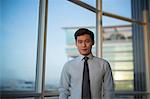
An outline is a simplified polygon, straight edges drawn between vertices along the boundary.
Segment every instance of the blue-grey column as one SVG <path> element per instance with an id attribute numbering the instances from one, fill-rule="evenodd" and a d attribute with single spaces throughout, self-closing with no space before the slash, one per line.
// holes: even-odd
<path id="1" fill-rule="evenodd" d="M 133 41 L 133 49 L 134 65 L 134 90 L 137 91 L 146 91 L 146 80 L 145 59 L 145 54 L 144 50 L 145 52 L 144 45 L 144 30 L 143 32 L 144 26 L 136 24 L 137 23 L 133 23 L 132 25 Z M 131 0 L 132 12 L 132 18 L 139 21 L 144 21 L 143 16 L 143 12 L 144 10 L 148 10 L 149 6 L 150 6 L 149 4 L 149 0 Z M 140 96 L 139 97 L 140 99 Z"/>

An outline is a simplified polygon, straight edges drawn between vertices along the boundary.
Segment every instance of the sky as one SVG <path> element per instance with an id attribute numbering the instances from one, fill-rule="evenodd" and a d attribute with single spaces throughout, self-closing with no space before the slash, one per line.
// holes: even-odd
<path id="1" fill-rule="evenodd" d="M 38 8 L 38 2 L 34 0 L 2 0 L 2 34 L 1 34 L 3 38 L 2 52 L 3 58 L 4 59 L 0 60 L 2 63 L 2 68 L 3 72 L 2 76 L 7 79 L 14 79 L 15 77 L 20 79 L 21 78 L 28 79 L 32 80 L 35 75 L 35 65 L 36 56 L 37 36 L 37 32 Z M 31 76 L 32 74 L 33 76 L 33 77 Z"/>
<path id="2" fill-rule="evenodd" d="M 2 18 L 2 27 L 0 35 L 1 39 L 0 40 L 1 48 L 1 56 L 4 58 L 0 58 L 0 65 L 3 74 L 2 77 L 4 79 L 22 79 L 34 81 L 35 80 L 36 68 L 37 43 L 38 23 L 38 10 L 39 4 L 38 0 L 0 0 L 2 5 L 2 14 L 0 14 Z M 95 13 L 92 12 L 78 6 L 66 0 L 49 0 L 48 15 L 48 29 L 47 33 L 46 64 L 46 83 L 53 83 L 51 84 L 58 83 L 59 78 L 63 65 L 67 60 L 65 48 L 66 48 L 66 34 L 63 28 L 65 27 L 88 26 L 95 26 L 96 22 L 95 17 L 96 19 Z M 121 15 L 130 18 L 131 16 L 130 0 L 103 0 L 103 11 L 109 12 Z M 102 17 L 104 18 L 103 23 L 104 26 L 113 25 L 125 24 L 129 24 L 129 23 L 110 18 L 106 17 Z M 94 5 L 95 0 L 82 0 L 89 4 Z"/>

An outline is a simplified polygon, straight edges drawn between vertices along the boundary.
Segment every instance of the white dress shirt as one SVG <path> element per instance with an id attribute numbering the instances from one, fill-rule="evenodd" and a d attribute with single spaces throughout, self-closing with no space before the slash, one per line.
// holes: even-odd
<path id="1" fill-rule="evenodd" d="M 114 95 L 114 83 L 112 75 L 112 72 L 109 64 L 106 60 L 96 57 L 91 54 L 87 56 L 89 57 L 89 58 L 88 62 L 89 70 L 90 79 L 91 93 L 92 99 L 113 99 Z M 83 61 L 84 56 L 80 55 L 80 56 L 74 59 L 69 61 L 64 65 L 61 76 L 60 80 L 59 93 L 60 91 L 59 99 L 81 99 L 82 83 L 83 70 L 84 64 L 84 59 Z M 103 87 L 103 91 L 102 93 L 102 89 Z"/>

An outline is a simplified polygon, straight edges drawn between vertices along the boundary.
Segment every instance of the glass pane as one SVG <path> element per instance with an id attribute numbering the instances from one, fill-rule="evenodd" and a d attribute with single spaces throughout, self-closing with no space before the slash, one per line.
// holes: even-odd
<path id="1" fill-rule="evenodd" d="M 125 71 L 121 70 L 123 71 L 114 71 L 113 73 L 115 81 L 116 80 L 122 81 L 123 80 L 133 80 L 134 76 L 133 78 L 133 72 L 131 71 Z"/>
<path id="2" fill-rule="evenodd" d="M 2 0 L 0 2 L 0 34 L 2 34 Z M 2 38 L 1 35 L 0 38 Z"/>
<path id="3" fill-rule="evenodd" d="M 43 99 L 60 99 L 57 97 L 46 97 Z"/>
<path id="4" fill-rule="evenodd" d="M 0 51 L 3 58 L 1 60 L 0 58 L 2 76 L 1 77 L 2 83 L 0 86 L 0 90 L 5 91 L 17 91 L 24 90 L 22 91 L 30 90 L 34 90 L 35 83 L 36 65 L 36 56 L 37 50 L 36 52 L 37 46 L 37 28 L 38 4 L 38 0 L 3 0 L 1 1 L 2 5 L 2 23 L 3 29 L 2 27 L 2 32 L 0 35 L 3 39 L 0 39 L 0 42 L 2 42 L 2 51 Z"/>
<path id="5" fill-rule="evenodd" d="M 132 38 L 132 28 L 131 23 L 126 22 L 119 20 L 106 17 L 103 17 L 103 25 L 104 23 L 103 32 L 104 36 L 103 51 L 103 58 L 109 61 L 111 65 L 113 71 L 114 81 L 115 79 L 116 90 L 123 90 L 125 91 L 130 90 L 130 91 L 134 89 L 134 83 L 133 85 L 134 78 L 134 74 L 133 59 L 133 55 Z"/>
<path id="6" fill-rule="evenodd" d="M 49 1 L 48 16 L 48 24 L 47 43 L 47 47 L 46 66 L 46 76 L 45 89 L 49 91 L 52 90 L 56 90 L 58 87 L 60 77 L 63 65 L 64 65 L 64 63 L 70 59 L 75 57 L 79 55 L 78 54 L 75 46 L 74 37 L 73 35 L 76 30 L 81 27 L 88 27 L 94 31 L 96 31 L 92 28 L 89 27 L 93 26 L 92 27 L 95 25 L 95 14 L 85 9 L 80 7 L 77 5 L 66 0 L 51 0 Z"/>
<path id="7" fill-rule="evenodd" d="M 14 98 L 14 99 L 36 99 L 36 98 L 32 98 L 31 96 L 30 98 Z M 13 98 L 12 98 L 13 99 Z M 37 98 L 38 99 L 38 98 Z M 40 99 L 40 98 L 39 98 Z"/>
<path id="8" fill-rule="evenodd" d="M 130 90 L 134 88 L 133 83 L 133 81 L 116 81 L 115 83 L 116 91 L 132 91 Z"/>
<path id="9" fill-rule="evenodd" d="M 115 14 L 126 17 L 131 18 L 131 0 L 103 0 L 103 3 L 102 1 L 103 4 L 102 6 L 103 8 L 102 7 L 103 11 Z"/>
<path id="10" fill-rule="evenodd" d="M 3 53 L 2 55 L 1 53 L 4 51 L 3 48 L 3 40 L 2 27 L 2 1 L 0 0 L 0 53 L 1 55 L 0 56 L 0 89 L 1 91 L 2 79 L 2 66 L 3 66 L 2 62 L 3 56 L 2 57 Z"/>
<path id="11" fill-rule="evenodd" d="M 94 7 L 96 7 L 96 0 L 79 0 L 81 1 Z"/>
<path id="12" fill-rule="evenodd" d="M 116 96 L 115 99 L 135 99 L 134 94 L 133 96 L 131 95 L 132 96 L 128 95 L 123 95 L 125 96 L 122 95 L 120 96 Z"/>
<path id="13" fill-rule="evenodd" d="M 115 70 L 133 70 L 134 69 L 133 66 L 133 62 L 131 61 L 120 62 L 122 61 L 119 62 L 117 61 L 115 62 L 111 62 L 109 63 L 113 66 L 112 69 Z"/>

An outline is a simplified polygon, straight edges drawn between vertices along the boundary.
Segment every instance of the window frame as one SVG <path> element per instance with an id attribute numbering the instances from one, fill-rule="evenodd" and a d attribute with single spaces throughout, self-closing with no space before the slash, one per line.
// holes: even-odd
<path id="1" fill-rule="evenodd" d="M 46 43 L 47 29 L 48 5 L 48 0 L 39 0 L 39 11 L 38 30 L 38 41 L 37 54 L 36 73 L 36 84 L 35 91 L 28 91 L 16 92 L 18 91 L 10 92 L 1 92 L 2 96 L 2 98 L 10 98 L 35 97 L 55 97 L 59 96 L 58 91 L 49 92 L 44 90 L 45 78 L 45 70 L 46 52 Z M 102 5 L 99 5 L 97 4 L 100 3 L 102 4 L 102 0 L 96 0 L 97 8 L 95 8 L 79 0 L 67 0 L 78 5 L 93 12 L 97 14 L 97 19 L 96 17 L 97 25 L 97 33 L 100 34 L 98 38 L 97 37 L 98 43 L 102 38 L 102 16 L 106 16 L 125 21 L 138 24 L 144 26 L 144 35 L 145 41 L 144 39 L 145 49 L 145 62 L 147 70 L 146 72 L 147 78 L 146 80 L 148 86 L 148 90 L 147 92 L 139 91 L 123 92 L 125 91 L 120 92 L 116 92 L 116 96 L 125 95 L 133 95 L 131 96 L 140 95 L 150 95 L 150 85 L 148 85 L 150 83 L 149 78 L 150 77 L 149 70 L 150 67 L 147 67 L 150 65 L 149 61 L 150 57 L 150 52 L 147 50 L 150 49 L 149 42 L 150 37 L 149 36 L 148 32 L 149 30 L 148 26 L 150 23 L 148 23 L 148 12 L 145 12 L 144 15 L 144 22 L 139 21 L 121 16 L 112 13 L 104 12 L 102 10 Z M 98 44 L 97 52 L 97 56 L 102 56 L 102 52 L 99 53 L 98 50 L 102 51 L 102 40 L 101 42 L 96 44 Z"/>

